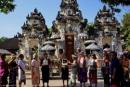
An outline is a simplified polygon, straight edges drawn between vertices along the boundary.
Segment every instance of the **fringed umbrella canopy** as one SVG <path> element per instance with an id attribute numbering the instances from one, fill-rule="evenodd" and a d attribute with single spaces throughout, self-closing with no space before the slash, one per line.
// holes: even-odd
<path id="1" fill-rule="evenodd" d="M 48 51 L 55 50 L 55 48 L 54 47 L 47 44 L 48 45 L 43 46 L 41 49 L 41 51 Z"/>
<path id="2" fill-rule="evenodd" d="M 44 42 L 44 45 L 48 45 L 46 44 L 52 45 L 50 44 L 54 45 L 55 43 L 52 41 L 48 41 Z"/>
<path id="3" fill-rule="evenodd" d="M 11 52 L 9 52 L 9 51 L 4 49 L 0 49 L 0 54 L 11 54 Z"/>
<path id="4" fill-rule="evenodd" d="M 90 43 L 96 43 L 96 41 L 94 40 L 87 40 L 83 43 L 87 44 Z"/>
<path id="5" fill-rule="evenodd" d="M 77 36 L 83 37 L 87 37 L 87 34 L 83 33 L 81 33 Z"/>
<path id="6" fill-rule="evenodd" d="M 93 43 L 91 44 L 84 49 L 93 50 L 100 50 L 101 48 L 97 45 Z"/>

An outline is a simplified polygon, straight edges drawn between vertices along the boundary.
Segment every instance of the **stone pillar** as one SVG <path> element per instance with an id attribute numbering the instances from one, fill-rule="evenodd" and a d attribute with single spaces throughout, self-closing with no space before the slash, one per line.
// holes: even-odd
<path id="1" fill-rule="evenodd" d="M 118 49 L 117 50 L 118 46 L 117 43 L 118 45 L 117 40 L 117 31 L 111 31 L 112 33 L 112 51 L 117 51 Z"/>
<path id="2" fill-rule="evenodd" d="M 103 47 L 103 31 L 99 31 L 99 39 L 98 44 L 102 49 Z"/>

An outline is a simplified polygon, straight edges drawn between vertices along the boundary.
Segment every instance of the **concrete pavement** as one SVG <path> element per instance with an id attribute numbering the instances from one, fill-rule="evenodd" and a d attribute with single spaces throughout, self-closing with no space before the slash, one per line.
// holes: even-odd
<path id="1" fill-rule="evenodd" d="M 63 87 L 62 80 L 60 79 L 56 80 L 50 80 L 49 83 L 49 87 Z M 27 79 L 26 85 L 24 86 L 23 84 L 22 87 L 32 87 L 31 79 Z M 103 80 L 98 80 L 98 86 L 96 87 L 104 87 Z M 76 86 L 77 85 L 76 87 L 80 87 L 80 85 L 78 81 L 77 82 Z M 86 85 L 86 87 L 90 86 L 89 85 L 89 82 L 87 82 Z M 40 87 L 42 87 L 42 80 L 40 83 Z M 18 82 L 17 85 L 18 87 Z M 65 83 L 66 83 L 66 82 L 65 81 Z M 46 85 L 46 84 L 45 83 L 45 85 Z"/>
<path id="2" fill-rule="evenodd" d="M 49 80 L 49 87 L 63 87 L 62 80 L 60 79 L 53 79 Z M 26 76 L 27 80 L 26 81 L 26 85 L 24 86 L 23 84 L 22 87 L 32 87 L 31 76 L 31 75 L 30 71 L 26 71 Z M 104 79 L 98 79 L 98 83 L 97 87 L 104 87 L 103 80 Z M 80 87 L 80 84 L 78 80 L 76 83 L 77 86 L 75 87 Z M 90 86 L 89 85 L 89 81 L 87 82 L 86 83 L 86 87 Z M 42 87 L 43 83 L 42 85 L 42 79 L 40 82 L 40 87 Z M 17 82 L 17 87 L 18 85 L 18 80 Z M 64 83 L 67 84 L 67 82 Z M 46 85 L 46 84 L 45 83 L 45 85 Z"/>

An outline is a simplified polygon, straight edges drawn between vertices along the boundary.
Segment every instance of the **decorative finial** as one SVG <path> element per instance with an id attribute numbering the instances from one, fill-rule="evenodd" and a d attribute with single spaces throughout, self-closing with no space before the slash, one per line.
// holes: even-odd
<path id="1" fill-rule="evenodd" d="M 36 7 L 34 10 L 35 13 L 38 13 L 38 11 Z"/>
<path id="2" fill-rule="evenodd" d="M 23 25 L 24 27 L 25 25 L 25 21 Z"/>
<path id="3" fill-rule="evenodd" d="M 26 16 L 29 17 L 29 14 Z"/>
<path id="4" fill-rule="evenodd" d="M 106 5 L 103 6 L 103 11 L 104 11 L 108 10 L 106 9 Z"/>

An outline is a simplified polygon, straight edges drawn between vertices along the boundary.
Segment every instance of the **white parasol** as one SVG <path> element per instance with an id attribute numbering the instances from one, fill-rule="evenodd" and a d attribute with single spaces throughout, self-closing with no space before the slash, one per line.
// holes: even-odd
<path id="1" fill-rule="evenodd" d="M 11 54 L 11 52 L 9 52 L 9 51 L 4 49 L 0 49 L 0 54 Z"/>
<path id="2" fill-rule="evenodd" d="M 96 41 L 94 40 L 87 40 L 83 43 L 87 44 L 90 43 L 96 43 Z"/>
<path id="3" fill-rule="evenodd" d="M 94 43 L 93 43 L 89 45 L 84 49 L 93 50 L 100 50 L 101 48 L 97 45 Z"/>
<path id="4" fill-rule="evenodd" d="M 55 50 L 55 48 L 54 47 L 47 44 L 47 45 L 44 46 L 40 49 L 43 51 L 48 51 Z"/>
<path id="5" fill-rule="evenodd" d="M 48 45 L 55 44 L 53 41 L 47 41 L 43 43 L 45 44 L 44 45 L 50 44 Z"/>
<path id="6" fill-rule="evenodd" d="M 87 34 L 83 33 L 81 33 L 77 36 L 82 37 L 87 37 Z"/>

